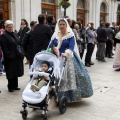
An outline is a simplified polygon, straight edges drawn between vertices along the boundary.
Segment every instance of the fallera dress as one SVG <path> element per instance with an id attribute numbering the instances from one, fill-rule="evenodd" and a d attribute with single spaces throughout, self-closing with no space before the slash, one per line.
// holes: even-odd
<path id="1" fill-rule="evenodd" d="M 60 54 L 64 53 L 69 50 L 72 54 L 67 58 L 67 62 L 65 67 L 65 71 L 61 81 L 60 88 L 58 94 L 58 98 L 61 98 L 63 95 L 67 97 L 69 102 L 76 102 L 82 99 L 83 98 L 89 97 L 93 95 L 93 91 L 90 77 L 88 72 L 86 68 L 77 53 L 75 49 L 76 43 L 75 38 L 73 33 L 69 32 L 67 32 L 69 33 L 65 36 L 61 38 L 59 37 L 58 33 L 53 35 L 53 36 L 50 43 L 49 48 L 51 48 L 53 46 L 58 47 Z M 63 61 L 61 56 L 60 59 L 61 63 L 60 67 L 61 66 Z"/>

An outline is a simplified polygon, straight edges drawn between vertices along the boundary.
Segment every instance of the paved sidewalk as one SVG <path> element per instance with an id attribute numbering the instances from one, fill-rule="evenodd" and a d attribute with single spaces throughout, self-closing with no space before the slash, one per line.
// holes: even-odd
<path id="1" fill-rule="evenodd" d="M 89 98 L 83 99 L 78 103 L 73 103 L 68 105 L 68 108 L 65 114 L 61 115 L 59 112 L 58 108 L 54 108 L 54 109 L 48 112 L 48 119 L 51 120 L 120 120 L 120 72 L 115 72 L 112 68 L 112 63 L 113 59 L 106 59 L 107 62 L 103 63 L 96 60 L 95 59 L 95 55 L 94 53 L 93 62 L 95 62 L 95 65 L 89 68 L 87 68 L 90 74 L 92 81 L 94 90 L 94 94 L 93 96 Z M 7 81 L 5 77 L 6 76 L 0 76 L 0 90 L 2 91 L 0 94 L 0 120 L 22 120 L 22 118 L 20 112 L 22 104 L 22 92 L 27 84 L 29 80 L 28 71 L 28 65 L 25 65 L 25 75 L 21 78 L 19 78 L 19 87 L 21 87 L 21 90 L 10 93 L 7 90 Z M 29 112 L 27 120 L 43 120 L 40 116 L 41 111 L 33 111 L 32 109 L 28 109 Z"/>

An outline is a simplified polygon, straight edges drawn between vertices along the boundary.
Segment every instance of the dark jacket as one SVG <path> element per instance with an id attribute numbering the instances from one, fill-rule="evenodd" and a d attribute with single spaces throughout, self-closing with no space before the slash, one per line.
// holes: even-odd
<path id="1" fill-rule="evenodd" d="M 52 30 L 53 33 L 55 29 L 55 25 L 48 23 L 48 24 Z"/>
<path id="2" fill-rule="evenodd" d="M 116 32 L 115 27 L 109 27 L 115 32 Z"/>
<path id="3" fill-rule="evenodd" d="M 105 43 L 107 39 L 107 37 L 105 29 L 101 27 L 100 26 L 97 30 L 97 39 L 98 43 Z"/>
<path id="4" fill-rule="evenodd" d="M 49 25 L 45 24 L 40 24 L 36 25 L 36 27 L 34 29 L 33 35 L 34 43 L 34 52 L 35 54 L 41 51 L 42 50 L 46 50 L 48 46 L 51 39 L 51 37 L 53 33 Z"/>
<path id="5" fill-rule="evenodd" d="M 23 49 L 24 49 L 26 58 L 30 61 L 30 66 L 32 64 L 34 56 L 34 45 L 33 36 L 33 32 L 34 31 L 30 30 L 29 31 L 25 33 L 24 38 L 22 43 Z"/>
<path id="6" fill-rule="evenodd" d="M 22 31 L 22 29 L 21 27 L 18 33 L 19 38 L 20 36 L 20 44 L 21 44 L 24 38 L 25 33 L 29 31 L 31 29 L 29 27 L 25 27 Z"/>
<path id="7" fill-rule="evenodd" d="M 5 31 L 3 35 L 1 36 L 0 41 L 1 47 L 3 51 L 4 57 L 4 64 L 6 71 L 6 75 L 7 79 L 11 79 L 13 78 L 22 76 L 24 71 L 23 70 L 23 58 L 21 58 L 17 55 L 16 48 L 16 44 L 19 45 L 20 45 L 20 43 L 19 38 L 16 33 L 10 33 L 6 31 Z M 15 40 L 15 44 L 14 42 Z"/>
<path id="8" fill-rule="evenodd" d="M 107 28 L 105 29 L 106 31 L 108 41 L 109 40 L 113 40 L 115 35 L 115 33 L 111 28 Z"/>

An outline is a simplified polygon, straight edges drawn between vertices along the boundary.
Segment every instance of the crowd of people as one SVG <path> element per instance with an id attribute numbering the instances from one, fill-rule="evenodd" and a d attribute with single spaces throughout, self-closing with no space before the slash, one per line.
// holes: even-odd
<path id="1" fill-rule="evenodd" d="M 112 58 L 113 58 L 113 48 L 116 48 L 116 52 L 113 63 L 113 67 L 116 71 L 120 71 L 120 63 L 119 46 L 120 40 L 115 36 L 119 34 L 119 26 L 116 26 L 115 22 L 112 23 L 112 27 L 111 28 L 110 23 L 107 23 L 101 22 L 99 27 L 96 30 L 94 27 L 94 23 L 90 22 L 85 26 L 83 26 L 81 22 L 72 20 L 67 16 L 63 18 L 59 19 L 59 21 L 55 22 L 55 18 L 51 15 L 46 18 L 44 15 L 40 14 L 38 17 L 38 24 L 37 21 L 31 21 L 30 24 L 30 29 L 28 23 L 25 19 L 21 20 L 20 30 L 19 31 L 15 30 L 13 30 L 14 23 L 10 20 L 5 21 L 4 26 L 1 26 L 0 33 L 0 75 L 4 75 L 5 73 L 3 72 L 6 72 L 6 77 L 8 81 L 8 90 L 9 92 L 13 92 L 15 90 L 21 90 L 18 86 L 18 77 L 19 77 L 23 76 L 24 72 L 23 56 L 19 55 L 19 50 L 23 49 L 26 60 L 26 64 L 28 63 L 30 68 L 31 64 L 32 65 L 35 54 L 43 50 L 45 50 L 52 45 L 56 46 L 59 50 L 60 51 L 60 55 L 64 57 L 68 57 L 69 55 L 74 54 L 75 58 L 83 59 L 83 57 L 86 48 L 85 62 L 85 66 L 88 67 L 92 67 L 90 66 L 95 64 L 94 63 L 91 59 L 96 44 L 97 45 L 96 58 L 98 61 L 102 62 L 106 62 L 105 57 Z M 80 62 L 76 64 L 81 67 L 79 68 L 78 69 L 78 76 L 81 77 L 81 70 L 79 69 L 84 69 L 82 79 L 86 79 L 86 83 L 81 80 L 80 87 L 82 88 L 82 85 L 86 84 L 90 87 L 86 88 L 83 88 L 85 90 L 83 91 L 88 90 L 86 94 L 82 96 L 86 97 L 90 96 L 93 94 L 92 90 L 91 81 L 89 76 L 83 64 L 80 59 Z M 74 65 L 75 61 L 73 61 L 73 66 L 78 67 Z M 77 45 L 76 51 L 75 49 L 76 45 Z M 76 53 L 78 53 L 76 58 Z M 74 91 L 73 94 L 75 94 Z"/>

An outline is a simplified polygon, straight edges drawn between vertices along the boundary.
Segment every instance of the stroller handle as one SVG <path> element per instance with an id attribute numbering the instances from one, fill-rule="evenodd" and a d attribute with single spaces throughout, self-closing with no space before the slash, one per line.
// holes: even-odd
<path id="1" fill-rule="evenodd" d="M 67 57 L 63 57 L 65 58 L 63 64 L 64 64 L 61 72 L 60 79 L 58 83 L 58 87 L 59 87 L 61 82 L 62 76 L 63 75 L 66 64 L 67 60 Z"/>
<path id="2" fill-rule="evenodd" d="M 35 72 L 30 72 L 29 75 L 37 75 L 49 77 L 49 73 L 41 72 L 37 71 Z"/>

